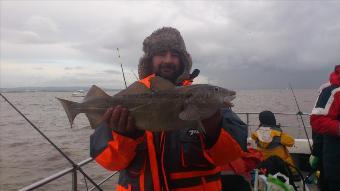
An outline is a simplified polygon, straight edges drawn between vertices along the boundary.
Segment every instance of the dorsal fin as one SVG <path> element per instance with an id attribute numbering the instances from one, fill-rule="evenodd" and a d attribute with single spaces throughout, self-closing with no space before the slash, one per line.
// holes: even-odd
<path id="1" fill-rule="evenodd" d="M 154 91 L 170 90 L 175 88 L 176 86 L 170 81 L 161 77 L 157 76 L 156 76 L 150 80 L 151 84 L 151 90 Z"/>
<path id="2" fill-rule="evenodd" d="M 114 95 L 114 97 L 129 95 L 136 94 L 144 94 L 151 93 L 150 89 L 149 89 L 143 84 L 137 81 L 136 81 L 125 89 L 121 91 Z"/>
<path id="3" fill-rule="evenodd" d="M 102 89 L 95 85 L 91 85 L 93 86 L 90 88 L 83 101 L 84 102 L 93 98 L 109 98 L 111 97 L 102 90 Z"/>

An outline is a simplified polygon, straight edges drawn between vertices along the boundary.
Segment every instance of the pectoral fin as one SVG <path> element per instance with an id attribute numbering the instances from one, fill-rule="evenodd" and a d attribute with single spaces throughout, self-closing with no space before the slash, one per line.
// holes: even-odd
<path id="1" fill-rule="evenodd" d="M 212 107 L 210 108 L 204 108 L 199 110 L 200 119 L 202 119 L 200 120 L 206 119 L 210 117 L 215 114 L 215 113 L 219 110 Z"/>
<path id="2" fill-rule="evenodd" d="M 200 120 L 200 115 L 199 108 L 197 106 L 193 105 L 189 104 L 191 105 L 187 105 L 187 107 L 185 107 L 185 108 L 181 113 L 180 111 L 179 117 L 180 119 L 185 120 Z"/>

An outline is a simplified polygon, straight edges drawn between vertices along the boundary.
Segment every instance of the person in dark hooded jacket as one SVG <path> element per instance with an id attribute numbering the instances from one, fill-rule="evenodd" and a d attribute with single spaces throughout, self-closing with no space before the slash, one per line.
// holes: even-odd
<path id="1" fill-rule="evenodd" d="M 316 158 L 319 158 L 320 163 L 319 165 L 322 170 L 322 177 L 327 177 L 322 179 L 323 186 L 322 190 L 337 191 L 340 189 L 340 162 L 339 164 L 340 156 L 340 122 L 339 124 L 340 116 L 340 65 L 336 65 L 334 71 L 330 74 L 330 78 L 329 83 L 325 84 L 321 86 L 321 90 L 311 114 L 310 118 L 310 122 L 313 132 L 316 136 L 313 137 L 313 143 L 314 141 L 311 163 L 315 163 Z"/>

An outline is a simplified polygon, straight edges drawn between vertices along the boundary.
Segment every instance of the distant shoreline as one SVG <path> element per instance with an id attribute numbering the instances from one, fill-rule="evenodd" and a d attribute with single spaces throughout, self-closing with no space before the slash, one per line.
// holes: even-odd
<path id="1" fill-rule="evenodd" d="M 73 92 L 79 90 L 89 91 L 89 87 L 19 87 L 17 88 L 0 88 L 0 92 L 3 93 L 17 93 L 34 92 Z M 122 89 L 109 89 L 103 88 L 104 91 L 119 91 Z"/>
<path id="2" fill-rule="evenodd" d="M 82 90 L 86 92 L 89 90 L 89 87 L 44 87 L 22 87 L 18 88 L 0 88 L 0 93 L 18 93 L 37 92 L 74 92 L 80 90 Z M 243 91 L 260 90 L 264 91 L 279 90 L 287 90 L 291 91 L 290 89 L 286 88 L 276 88 L 278 89 L 269 88 L 267 89 L 261 88 L 259 89 L 232 89 L 236 91 Z M 120 91 L 123 89 L 117 89 L 103 88 L 104 91 Z M 309 88 L 299 88 L 299 90 L 313 90 L 317 91 L 317 89 Z"/>

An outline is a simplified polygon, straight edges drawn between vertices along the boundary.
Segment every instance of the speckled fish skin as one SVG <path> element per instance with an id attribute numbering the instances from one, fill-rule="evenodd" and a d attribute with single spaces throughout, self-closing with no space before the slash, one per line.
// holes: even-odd
<path id="1" fill-rule="evenodd" d="M 120 105 L 129 109 L 130 113 L 134 118 L 137 128 L 154 132 L 174 130 L 179 128 L 192 127 L 194 128 L 199 125 L 199 121 L 212 115 L 223 106 L 225 102 L 229 102 L 235 98 L 235 92 L 216 86 L 205 84 L 201 84 L 177 87 L 168 81 L 161 78 L 157 78 L 151 81 L 152 85 L 150 89 L 139 82 L 134 83 L 125 89 L 113 96 L 109 96 L 97 86 L 92 86 L 81 104 L 74 102 L 58 98 L 62 104 L 67 114 L 70 123 L 72 128 L 73 121 L 77 114 L 81 113 L 85 113 L 89 120 L 90 124 L 93 129 L 97 127 L 102 121 L 102 116 L 108 108 Z"/>

